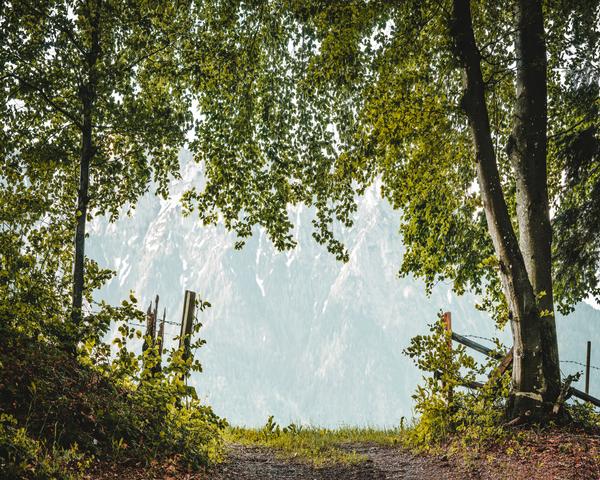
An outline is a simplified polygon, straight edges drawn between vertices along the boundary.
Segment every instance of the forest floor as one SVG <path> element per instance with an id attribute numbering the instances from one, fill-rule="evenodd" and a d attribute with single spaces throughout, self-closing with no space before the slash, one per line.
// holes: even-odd
<path id="1" fill-rule="evenodd" d="M 156 465 L 150 469 L 135 467 L 102 468 L 91 474 L 89 479 L 150 480 L 157 479 L 170 480 L 324 480 L 453 479 L 566 480 L 573 479 L 600 480 L 600 436 L 575 431 L 569 432 L 557 430 L 542 433 L 528 432 L 516 443 L 495 444 L 477 451 L 455 451 L 452 455 L 438 454 L 421 455 L 412 453 L 400 446 L 373 442 L 340 444 L 337 448 L 351 455 L 351 461 L 329 462 L 317 464 L 298 455 L 282 454 L 280 450 L 265 446 L 236 443 L 228 444 L 226 462 L 209 471 L 200 473 L 184 472 L 172 465 Z"/>

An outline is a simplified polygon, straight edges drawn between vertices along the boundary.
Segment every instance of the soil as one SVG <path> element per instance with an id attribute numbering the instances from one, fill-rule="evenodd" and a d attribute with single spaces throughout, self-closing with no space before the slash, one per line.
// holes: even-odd
<path id="1" fill-rule="evenodd" d="M 263 448 L 232 445 L 228 460 L 210 479 L 227 480 L 232 479 L 247 480 L 298 480 L 302 479 L 311 480 L 369 480 L 402 479 L 413 480 L 429 478 L 445 479 L 460 478 L 453 475 L 450 463 L 442 458 L 417 456 L 399 448 L 365 444 L 346 445 L 345 448 L 367 457 L 366 461 L 356 465 L 334 465 L 315 468 L 303 462 L 279 458 L 272 452 Z"/>
<path id="2" fill-rule="evenodd" d="M 443 457 L 413 455 L 404 449 L 371 444 L 359 444 L 345 445 L 344 448 L 365 456 L 368 460 L 355 465 L 332 465 L 315 467 L 299 459 L 282 458 L 269 448 L 234 444 L 228 447 L 227 460 L 220 466 L 207 472 L 197 473 L 183 472 L 171 465 L 147 469 L 131 466 L 126 468 L 97 465 L 93 472 L 89 475 L 88 479 L 149 480 L 298 480 L 377 480 L 396 479 L 419 480 L 433 478 L 437 480 L 448 479 L 463 479 L 463 475 L 457 475 L 449 461 Z"/>
<path id="3" fill-rule="evenodd" d="M 499 479 L 514 480 L 600 480 L 600 436 L 579 432 L 566 432 L 558 430 L 544 433 L 527 432 L 519 442 L 494 445 L 479 451 L 462 451 L 449 456 L 443 455 L 416 455 L 402 448 L 364 443 L 346 445 L 341 447 L 365 456 L 367 461 L 354 465 L 334 465 L 315 467 L 299 459 L 282 458 L 273 451 L 263 447 L 230 445 L 226 461 L 218 467 L 206 472 L 186 472 L 172 464 L 154 466 L 150 468 L 97 465 L 87 478 L 102 480 L 295 480 L 427 480 Z"/>

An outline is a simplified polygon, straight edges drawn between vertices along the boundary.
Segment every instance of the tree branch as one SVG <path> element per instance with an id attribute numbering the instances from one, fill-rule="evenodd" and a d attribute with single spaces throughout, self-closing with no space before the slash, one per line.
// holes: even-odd
<path id="1" fill-rule="evenodd" d="M 81 130 L 81 122 L 70 112 L 56 103 L 40 86 L 26 79 L 21 76 L 11 72 L 8 76 L 9 76 L 14 78 L 31 89 L 37 92 L 46 103 L 48 105 L 56 111 L 62 114 L 69 120 L 75 124 Z"/>

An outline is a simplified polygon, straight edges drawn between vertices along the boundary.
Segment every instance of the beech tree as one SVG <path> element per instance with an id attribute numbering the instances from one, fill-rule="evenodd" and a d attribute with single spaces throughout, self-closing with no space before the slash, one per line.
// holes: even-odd
<path id="1" fill-rule="evenodd" d="M 304 203 L 315 207 L 314 236 L 342 260 L 348 256 L 334 233 L 336 221 L 350 227 L 358 195 L 377 178 L 383 179 L 382 195 L 398 210 L 406 252 L 399 272 L 424 278 L 429 289 L 440 279 L 451 279 L 457 293 L 469 289 L 483 295 L 482 307 L 491 311 L 500 326 L 510 321 L 514 343 L 511 416 L 547 418 L 561 388 L 555 310 L 567 312 L 589 295 L 599 298 L 600 231 L 599 102 L 600 70 L 600 3 L 596 0 L 504 0 L 493 2 L 474 0 L 415 1 L 278 1 L 203 2 L 200 15 L 206 22 L 199 37 L 209 54 L 198 59 L 199 76 L 195 88 L 201 114 L 194 148 L 197 159 L 206 164 L 207 184 L 186 194 L 186 202 L 207 224 L 221 219 L 244 240 L 256 224 L 262 225 L 279 249 L 294 246 L 287 204 Z"/>
<path id="2" fill-rule="evenodd" d="M 98 0 L 20 0 L 4 2 L 0 8 L 0 58 L 2 86 L 2 169 L 0 179 L 3 197 L 11 199 L 5 206 L 18 210 L 18 215 L 2 214 L 3 230 L 7 227 L 21 238 L 21 249 L 37 246 L 38 263 L 47 263 L 58 285 L 71 278 L 72 303 L 70 308 L 73 325 L 79 327 L 82 322 L 82 303 L 86 288 L 95 285 L 90 278 L 84 278 L 86 222 L 94 216 L 107 214 L 113 220 L 125 203 L 134 206 L 137 198 L 147 190 L 151 179 L 155 180 L 159 194 L 166 194 L 168 176 L 178 174 L 178 154 L 191 124 L 190 97 L 186 91 L 184 63 L 181 57 L 193 17 L 190 2 Z M 59 255 L 68 236 L 74 239 L 70 256 Z M 44 234 L 53 236 L 51 240 L 41 240 Z"/>

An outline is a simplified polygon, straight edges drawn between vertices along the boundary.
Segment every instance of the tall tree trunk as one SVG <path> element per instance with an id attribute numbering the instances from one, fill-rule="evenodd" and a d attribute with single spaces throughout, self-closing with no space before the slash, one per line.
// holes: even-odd
<path id="1" fill-rule="evenodd" d="M 519 0 L 517 4 L 516 17 L 518 28 L 515 40 L 515 49 L 517 56 L 516 101 L 513 130 L 507 149 L 516 175 L 517 216 L 519 228 L 519 242 L 529 277 L 536 295 L 541 318 L 542 351 L 544 374 L 547 384 L 545 400 L 553 403 L 560 392 L 560 372 L 553 298 L 551 263 L 551 231 L 547 185 L 547 66 L 542 7 L 542 0 Z"/>
<path id="2" fill-rule="evenodd" d="M 73 279 L 72 319 L 75 324 L 80 324 L 82 316 L 82 309 L 84 282 L 84 268 L 86 224 L 87 208 L 89 199 L 88 195 L 89 183 L 89 170 L 91 161 L 94 154 L 92 136 L 92 126 L 91 101 L 85 97 L 84 102 L 82 129 L 82 144 L 80 160 L 80 173 L 77 203 L 74 264 Z"/>
<path id="3" fill-rule="evenodd" d="M 100 31 L 99 33 L 101 0 L 97 0 L 93 2 L 87 2 L 84 8 L 84 15 L 89 23 L 90 33 L 90 47 L 85 57 L 85 64 L 87 71 L 87 78 L 85 83 L 79 87 L 79 95 L 82 106 L 82 126 L 81 130 L 82 140 L 80 160 L 80 175 L 77 201 L 75 243 L 73 274 L 73 288 L 71 320 L 77 326 L 81 324 L 83 300 L 85 247 L 86 226 L 89 198 L 88 192 L 89 188 L 90 166 L 95 153 L 95 147 L 93 143 L 93 112 L 97 89 L 97 63 L 100 53 Z"/>
<path id="4" fill-rule="evenodd" d="M 464 93 L 461 104 L 468 118 L 476 155 L 478 181 L 482 198 L 489 232 L 500 263 L 500 275 L 510 311 L 514 345 L 512 413 L 515 417 L 539 412 L 546 387 L 543 368 L 540 320 L 534 292 L 508 211 L 500 180 L 492 138 L 480 62 L 481 58 L 475 41 L 469 0 L 453 0 L 453 11 L 452 34 L 463 71 Z"/>

